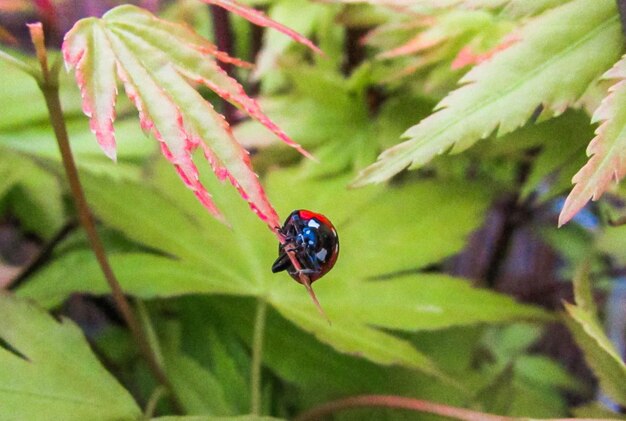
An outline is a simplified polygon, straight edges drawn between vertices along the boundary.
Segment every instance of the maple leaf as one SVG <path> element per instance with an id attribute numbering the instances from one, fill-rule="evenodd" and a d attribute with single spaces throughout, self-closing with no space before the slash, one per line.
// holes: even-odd
<path id="1" fill-rule="evenodd" d="M 115 160 L 116 148 L 113 125 L 117 92 L 117 76 L 122 82 L 128 96 L 138 108 L 142 130 L 151 134 L 160 142 L 163 154 L 175 167 L 180 177 L 207 209 L 216 217 L 222 218 L 210 195 L 199 180 L 198 171 L 192 159 L 192 152 L 200 148 L 220 179 L 229 179 L 262 220 L 272 228 L 279 226 L 280 222 L 250 164 L 248 153 L 235 139 L 228 124 L 192 86 L 191 82 L 200 83 L 243 110 L 268 128 L 283 141 L 308 156 L 307 152 L 294 142 L 263 113 L 256 101 L 247 95 L 240 84 L 221 69 L 215 59 L 241 65 L 246 64 L 217 50 L 215 46 L 186 27 L 159 19 L 148 12 L 130 5 L 124 5 L 111 10 L 100 19 L 88 18 L 81 20 L 67 33 L 62 46 L 66 67 L 75 69 L 76 79 L 81 91 L 83 112 L 90 117 L 90 126 L 105 154 Z"/>
<path id="2" fill-rule="evenodd" d="M 511 20 L 502 18 L 484 10 L 450 10 L 442 11 L 426 16 L 403 13 L 399 16 L 400 21 L 394 20 L 371 31 L 365 38 L 366 43 L 382 50 L 376 58 L 388 60 L 399 58 L 385 67 L 384 81 L 392 84 L 400 78 L 414 77 L 415 82 L 422 84 L 424 92 L 437 94 L 438 90 L 443 96 L 463 73 L 457 70 L 469 64 L 475 64 L 490 52 L 494 54 L 510 34 L 514 24 Z M 471 50 L 471 57 L 466 53 Z M 415 77 L 419 71 L 419 77 Z"/>
<path id="3" fill-rule="evenodd" d="M 567 197 L 559 217 L 559 227 L 567 222 L 590 200 L 597 200 L 611 185 L 612 180 L 619 182 L 626 174 L 626 107 L 622 104 L 626 104 L 626 56 L 623 56 L 603 77 L 607 79 L 619 79 L 619 81 L 609 88 L 609 95 L 605 97 L 593 115 L 592 122 L 602 122 L 595 132 L 596 136 L 590 142 L 587 149 L 588 161 L 574 176 L 572 180 L 575 186 Z"/>
<path id="4" fill-rule="evenodd" d="M 392 331 L 432 330 L 475 323 L 499 323 L 515 320 L 546 320 L 551 317 L 538 308 L 513 302 L 511 298 L 493 292 L 473 288 L 465 281 L 444 275 L 417 271 L 458 252 L 466 242 L 467 235 L 482 224 L 492 196 L 476 182 L 438 183 L 431 181 L 407 183 L 393 190 L 378 186 L 349 190 L 344 188 L 349 175 L 320 179 L 298 179 L 298 189 L 293 188 L 298 169 L 271 171 L 266 180 L 268 190 L 275 194 L 278 209 L 293 209 L 305 201 L 335 221 L 343 248 L 336 266 L 324 279 L 314 282 L 332 325 L 319 316 L 300 285 L 284 275 L 282 279 L 268 269 L 277 254 L 276 244 L 267 240 L 269 233 L 257 222 L 232 190 L 218 184 L 214 178 L 206 181 L 217 193 L 215 199 L 232 222 L 232 229 L 228 229 L 206 215 L 184 191 L 172 174 L 161 170 L 166 163 L 157 162 L 148 185 L 85 174 L 84 185 L 95 214 L 106 224 L 158 253 L 119 253 L 112 256 L 112 264 L 126 293 L 148 299 L 194 294 L 253 296 L 265 301 L 292 323 L 342 352 L 356 354 L 380 364 L 402 365 L 437 376 L 441 374 L 432 360 Z M 108 289 L 95 261 L 85 249 L 67 255 L 20 288 L 18 295 L 35 299 L 48 306 L 60 304 L 72 290 L 106 295 Z M 410 224 L 397 216 L 399 207 L 408 215 L 417 215 Z M 383 283 L 376 276 L 390 275 Z"/>
<path id="5" fill-rule="evenodd" d="M 406 168 L 415 169 L 430 161 L 436 155 L 451 149 L 453 153 L 463 151 L 479 140 L 487 137 L 496 130 L 499 136 L 519 128 L 541 104 L 546 114 L 558 115 L 583 95 L 590 83 L 609 68 L 620 55 L 623 43 L 616 6 L 611 0 L 574 0 L 535 17 L 520 29 L 518 42 L 472 69 L 460 82 L 464 85 L 450 94 L 437 105 L 436 112 L 405 132 L 403 136 L 408 140 L 383 152 L 377 162 L 363 170 L 354 182 L 355 186 L 384 181 Z M 564 24 L 575 20 L 576 25 Z"/>
<path id="6" fill-rule="evenodd" d="M 69 421 L 90 419 L 95 421 L 140 419 L 142 412 L 132 397 L 104 367 L 94 354 L 78 326 L 64 317 L 57 321 L 31 302 L 19 300 L 6 292 L 0 291 L 0 341 L 3 345 L 0 349 L 0 380 L 3 385 L 0 389 L 0 406 L 3 412 L 2 419 L 26 420 L 39 419 L 61 419 Z"/>
<path id="7" fill-rule="evenodd" d="M 452 69 L 458 69 L 473 64 L 479 64 L 490 59 L 499 52 L 509 47 L 519 40 L 517 38 L 513 33 L 508 36 L 500 43 L 488 51 L 481 53 L 475 51 L 470 47 L 464 47 L 459 53 L 451 65 Z"/>
<path id="8" fill-rule="evenodd" d="M 233 0 L 200 0 L 206 3 L 215 5 L 237 14 L 249 21 L 257 25 L 265 27 L 270 27 L 288 36 L 297 42 L 302 44 L 319 54 L 323 54 L 321 50 L 313 43 L 308 39 L 297 32 L 273 20 L 260 11 L 248 7 Z"/>

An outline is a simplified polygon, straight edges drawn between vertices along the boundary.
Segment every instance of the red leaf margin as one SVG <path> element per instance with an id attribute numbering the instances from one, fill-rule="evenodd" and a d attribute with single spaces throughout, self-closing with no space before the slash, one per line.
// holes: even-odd
<path id="1" fill-rule="evenodd" d="M 611 186 L 613 181 L 616 184 L 626 176 L 626 166 L 624 162 L 624 158 L 617 153 L 610 154 L 611 147 L 606 148 L 606 139 L 612 129 L 611 125 L 626 95 L 626 54 L 616 64 L 603 75 L 602 79 L 607 80 L 614 79 L 618 80 L 608 89 L 608 94 L 601 102 L 592 116 L 591 124 L 601 122 L 594 132 L 595 136 L 590 142 L 586 150 L 589 160 L 572 178 L 573 187 L 566 199 L 559 215 L 558 226 L 561 227 L 571 220 L 590 200 L 597 201 Z M 607 168 L 601 169 L 597 167 L 604 165 L 604 161 L 608 161 Z M 597 177 L 595 183 L 590 182 L 591 177 Z"/>
<path id="2" fill-rule="evenodd" d="M 134 103 L 139 112 L 142 129 L 152 134 L 160 143 L 163 154 L 173 163 L 182 180 L 194 193 L 200 202 L 217 218 L 221 220 L 221 215 L 212 200 L 209 194 L 199 180 L 197 168 L 191 159 L 191 152 L 198 147 L 202 147 L 205 157 L 211 164 L 217 176 L 221 179 L 228 178 L 255 212 L 270 228 L 281 241 L 282 239 L 278 231 L 280 224 L 278 216 L 267 198 L 263 188 L 258 180 L 251 182 L 256 176 L 252 170 L 247 151 L 234 140 L 229 126 L 223 121 L 223 129 L 239 150 L 240 162 L 246 166 L 248 189 L 253 188 L 256 202 L 250 199 L 250 195 L 240 184 L 238 180 L 223 167 L 219 163 L 208 146 L 185 130 L 182 114 L 176 113 L 179 129 L 178 138 L 184 138 L 184 150 L 174 156 L 171 149 L 146 112 L 146 107 L 124 73 L 116 57 L 108 57 L 103 60 L 106 65 L 110 64 L 117 68 L 117 75 L 124 83 L 128 96 Z M 102 28 L 94 22 L 95 18 L 88 18 L 78 22 L 66 35 L 62 48 L 66 66 L 69 70 L 73 67 L 83 100 L 83 111 L 90 119 L 90 126 L 105 154 L 115 160 L 115 143 L 113 127 L 117 89 L 114 76 L 109 88 L 103 90 L 104 97 L 96 98 L 86 83 L 93 83 L 85 68 L 85 60 L 91 60 L 90 65 L 101 64 L 92 56 L 88 56 L 91 44 L 100 37 L 106 36 Z M 222 74 L 227 89 L 219 89 L 220 85 L 211 86 L 210 81 L 200 78 L 195 80 L 215 90 L 217 94 L 237 104 L 275 133 L 282 140 L 309 156 L 263 113 L 257 103 L 245 93 L 239 83 L 226 75 Z M 260 12 L 256 14 L 244 7 L 231 2 L 226 2 L 229 7 L 238 6 L 237 12 L 246 11 L 245 15 L 250 17 L 256 23 L 277 28 L 297 38 L 301 42 L 300 35 L 276 23 L 265 17 Z M 195 47 L 202 53 L 213 56 L 219 60 L 232 62 L 237 65 L 246 65 L 246 63 L 230 57 L 207 41 Z M 80 34 L 82 29 L 87 29 L 87 35 Z"/>
<path id="3" fill-rule="evenodd" d="M 483 53 L 474 52 L 471 46 L 467 46 L 461 49 L 461 50 L 451 64 L 451 69 L 456 70 L 472 65 L 477 65 L 490 59 L 500 52 L 510 47 L 519 41 L 520 41 L 519 34 L 510 34 L 503 39 L 500 43 L 490 50 Z"/>
<path id="4" fill-rule="evenodd" d="M 270 27 L 288 36 L 297 42 L 306 46 L 318 54 L 323 55 L 323 52 L 312 42 L 307 38 L 299 33 L 275 21 L 267 16 L 262 12 L 239 3 L 233 0 L 200 0 L 206 3 L 212 5 L 218 6 L 238 15 L 259 26 L 266 27 Z"/>

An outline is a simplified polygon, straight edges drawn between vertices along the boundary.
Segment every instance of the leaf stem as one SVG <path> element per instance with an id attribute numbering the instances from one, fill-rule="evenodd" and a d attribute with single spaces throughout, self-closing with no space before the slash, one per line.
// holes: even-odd
<path id="1" fill-rule="evenodd" d="M 405 409 L 413 411 L 429 413 L 465 421 L 513 421 L 530 420 L 526 418 L 519 418 L 495 415 L 467 409 L 450 406 L 428 401 L 398 396 L 388 395 L 359 395 L 325 403 L 306 412 L 296 417 L 293 421 L 310 421 L 319 420 L 323 417 L 329 415 L 348 409 L 354 408 L 375 407 L 382 407 L 398 409 Z M 585 419 L 562 418 L 558 419 L 552 419 L 549 421 L 601 421 L 596 419 Z"/>
<path id="2" fill-rule="evenodd" d="M 32 76 L 38 81 L 41 79 L 41 75 L 37 69 L 31 65 L 1 50 L 0 51 L 0 59 L 8 63 Z"/>
<path id="3" fill-rule="evenodd" d="M 38 82 L 46 103 L 49 115 L 49 119 L 54 132 L 61 155 L 63 164 L 79 219 L 80 224 L 86 232 L 89 244 L 93 251 L 106 280 L 111 290 L 113 298 L 151 372 L 159 383 L 169 391 L 174 405 L 178 411 L 180 406 L 175 397 L 171 383 L 163 369 L 159 364 L 155 355 L 149 344 L 146 334 L 134 314 L 113 271 L 96 228 L 94 219 L 86 200 L 70 145 L 59 95 L 58 72 L 58 66 L 54 66 L 52 73 L 47 65 L 46 52 L 41 31 L 38 41 L 33 34 L 33 39 L 42 70 L 41 78 Z"/>
<path id="4" fill-rule="evenodd" d="M 150 420 L 154 415 L 157 406 L 159 402 L 164 396 L 168 394 L 168 393 L 164 386 L 160 385 L 155 388 L 155 389 L 151 395 L 145 407 L 143 419 L 146 421 Z"/>
<path id="5" fill-rule="evenodd" d="M 267 313 L 267 304 L 263 297 L 257 298 L 257 304 L 254 324 L 252 348 L 251 375 L 251 412 L 253 415 L 260 416 L 262 403 L 261 394 L 261 374 L 263 350 L 263 346 Z"/>

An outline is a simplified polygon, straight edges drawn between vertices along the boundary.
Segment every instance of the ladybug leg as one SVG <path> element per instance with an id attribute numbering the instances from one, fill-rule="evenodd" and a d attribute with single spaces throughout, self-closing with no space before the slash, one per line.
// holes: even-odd
<path id="1" fill-rule="evenodd" d="M 272 272 L 275 273 L 289 269 L 292 265 L 290 260 L 288 254 L 283 252 L 279 256 L 274 263 L 272 267 Z"/>
<path id="2" fill-rule="evenodd" d="M 309 252 L 308 254 L 307 252 L 308 263 L 307 268 L 314 270 L 316 274 L 317 273 L 321 271 L 321 268 L 319 264 L 315 255 L 311 252 Z"/>

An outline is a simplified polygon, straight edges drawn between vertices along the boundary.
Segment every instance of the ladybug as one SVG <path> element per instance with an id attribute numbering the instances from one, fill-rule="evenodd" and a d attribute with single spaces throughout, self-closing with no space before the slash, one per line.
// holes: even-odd
<path id="1" fill-rule="evenodd" d="M 284 238 L 284 243 L 279 245 L 279 255 L 272 267 L 272 272 L 275 273 L 286 270 L 293 279 L 302 284 L 300 274 L 307 275 L 311 283 L 320 278 L 332 269 L 337 259 L 339 251 L 339 241 L 337 231 L 329 220 L 323 215 L 307 210 L 300 209 L 294 211 L 289 215 L 284 224 L 278 231 Z M 289 256 L 288 251 L 293 252 L 301 267 L 300 271 L 295 268 Z"/>

